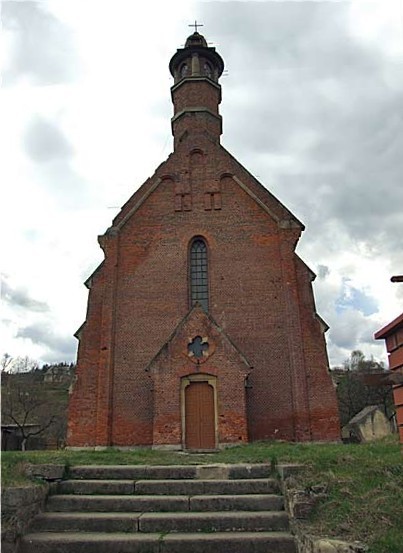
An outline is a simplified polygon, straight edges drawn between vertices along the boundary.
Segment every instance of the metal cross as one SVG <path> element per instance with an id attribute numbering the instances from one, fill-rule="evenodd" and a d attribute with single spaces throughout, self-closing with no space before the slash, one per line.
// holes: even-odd
<path id="1" fill-rule="evenodd" d="M 195 32 L 197 32 L 199 26 L 200 27 L 205 25 L 201 24 L 197 24 L 197 21 L 195 20 L 194 24 L 187 25 L 190 27 L 195 27 Z"/>
<path id="2" fill-rule="evenodd" d="M 190 354 L 198 359 L 203 357 L 203 352 L 208 350 L 209 346 L 208 342 L 203 342 L 203 340 L 200 336 L 196 336 L 192 341 L 192 342 L 188 344 L 188 350 Z"/>

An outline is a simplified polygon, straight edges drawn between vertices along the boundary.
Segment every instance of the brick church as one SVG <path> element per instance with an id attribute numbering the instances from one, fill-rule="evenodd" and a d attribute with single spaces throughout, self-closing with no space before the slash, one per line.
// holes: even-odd
<path id="1" fill-rule="evenodd" d="M 168 65 L 175 82 L 171 89 L 174 112 L 171 122 L 175 151 L 131 197 L 99 240 L 105 259 L 85 282 L 89 292 L 86 320 L 76 334 L 79 341 L 76 379 L 69 406 L 68 445 L 72 447 L 117 446 L 159 446 L 173 449 L 206 450 L 256 440 L 339 440 L 339 421 L 335 392 L 329 375 L 325 339 L 326 325 L 315 310 L 312 282 L 316 276 L 294 251 L 304 225 L 221 145 L 222 119 L 219 113 L 223 59 L 196 30 L 187 40 L 184 48 L 178 49 Z"/>

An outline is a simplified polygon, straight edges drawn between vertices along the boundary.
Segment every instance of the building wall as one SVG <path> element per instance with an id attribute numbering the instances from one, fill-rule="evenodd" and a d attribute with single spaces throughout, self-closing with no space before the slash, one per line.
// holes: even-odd
<path id="1" fill-rule="evenodd" d="M 216 436 L 219 444 L 240 443 L 248 441 L 245 388 L 246 378 L 251 371 L 251 367 L 224 334 L 205 313 L 201 307 L 195 307 L 175 332 L 168 343 L 149 367 L 153 385 L 154 406 L 153 443 L 158 445 L 175 443 L 181 446 L 184 442 L 184 391 L 184 381 L 206 380 L 211 378 L 216 396 Z M 188 357 L 188 349 L 189 339 L 196 336 L 207 337 L 208 349 L 202 359 Z"/>
<path id="2" fill-rule="evenodd" d="M 384 338 L 385 339 L 388 356 L 389 368 L 397 374 L 403 374 L 403 314 L 375 334 L 376 339 Z M 396 410 L 396 417 L 399 434 L 400 442 L 403 445 L 403 384 L 401 383 L 393 386 L 393 390 L 394 402 Z"/>
<path id="3" fill-rule="evenodd" d="M 292 223 L 290 213 L 269 194 L 224 150 L 202 133 L 186 136 L 143 189 L 143 195 L 159 177 L 162 181 L 141 204 L 141 192 L 134 195 L 114 222 L 114 228 L 100 240 L 106 255 L 105 262 L 93 279 L 87 319 L 80 345 L 76 387 L 73 394 L 70 411 L 69 445 L 90 445 L 95 441 L 100 445 L 151 445 L 153 441 L 154 406 L 152 381 L 145 369 L 189 310 L 188 269 L 188 247 L 193 236 L 202 235 L 208 244 L 210 299 L 209 313 L 253 366 L 247 392 L 247 408 L 249 439 L 337 439 L 339 434 L 335 393 L 328 374 L 325 345 L 321 324 L 315 316 L 310 272 L 293 253 L 302 227 Z M 167 389 L 180 385 L 179 380 L 166 382 Z M 253 190 L 254 199 L 244 190 L 240 183 Z M 171 440 L 177 442 L 178 436 L 175 430 Z M 124 220 L 135 206 L 135 214 Z"/>

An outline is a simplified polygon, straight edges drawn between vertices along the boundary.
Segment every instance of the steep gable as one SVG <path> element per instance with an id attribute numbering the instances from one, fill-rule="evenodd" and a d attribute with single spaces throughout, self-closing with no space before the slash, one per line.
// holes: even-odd
<path id="1" fill-rule="evenodd" d="M 153 192 L 157 190 L 163 180 L 171 180 L 173 184 L 186 180 L 186 174 L 177 171 L 178 160 L 180 162 L 196 149 L 196 144 L 203 150 L 203 143 L 210 142 L 209 147 L 208 162 L 215 166 L 218 160 L 223 168 L 221 172 L 222 178 L 229 177 L 233 179 L 241 189 L 245 191 L 281 228 L 294 228 L 303 231 L 305 227 L 291 212 L 238 161 L 222 146 L 209 140 L 207 133 L 203 136 L 199 136 L 197 141 L 186 134 L 176 150 L 158 167 L 153 175 L 144 182 L 122 207 L 119 213 L 112 222 L 112 229 L 121 229 L 125 224 L 136 212 Z M 220 158 L 224 158 L 225 164 L 223 164 Z M 173 165 L 176 169 L 172 170 Z"/>
<path id="2" fill-rule="evenodd" d="M 231 340 L 224 331 L 214 320 L 210 314 L 206 313 L 197 302 L 177 326 L 169 338 L 146 368 L 146 372 L 151 371 L 157 367 L 161 359 L 166 357 L 168 350 L 173 351 L 179 357 L 183 357 L 188 363 L 189 359 L 194 364 L 201 366 L 216 353 L 217 347 L 222 347 L 233 357 L 238 359 L 238 365 L 243 367 L 242 371 L 244 375 L 248 375 L 252 367 L 244 355 Z M 209 346 L 203 353 L 202 357 L 198 359 L 191 354 L 188 350 L 189 345 L 195 336 L 199 336 L 207 341 L 208 336 L 210 340 Z"/>

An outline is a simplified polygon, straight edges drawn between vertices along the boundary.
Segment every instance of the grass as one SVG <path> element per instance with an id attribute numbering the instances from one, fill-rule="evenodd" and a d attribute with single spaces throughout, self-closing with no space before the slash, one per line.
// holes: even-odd
<path id="1" fill-rule="evenodd" d="M 262 462 L 273 464 L 285 462 L 303 463 L 305 467 L 302 473 L 298 475 L 296 486 L 308 489 L 313 485 L 322 484 L 327 487 L 328 497 L 318 505 L 307 524 L 308 531 L 313 534 L 336 537 L 350 541 L 359 540 L 369 545 L 369 553 L 403 553 L 403 467 L 400 447 L 395 437 L 369 444 L 329 444 L 261 442 L 230 448 L 213 454 L 201 455 L 140 449 L 133 451 L 121 451 L 110 449 L 103 451 L 50 451 L 2 452 L 2 476 L 3 486 L 28 484 L 23 467 L 28 463 L 62 463 L 68 466 L 82 464 L 192 464 Z"/>

